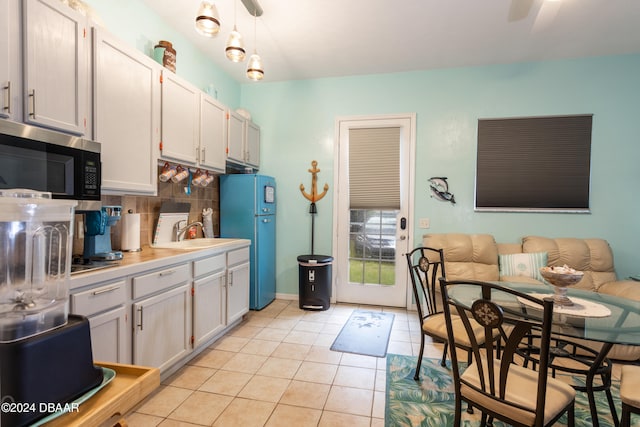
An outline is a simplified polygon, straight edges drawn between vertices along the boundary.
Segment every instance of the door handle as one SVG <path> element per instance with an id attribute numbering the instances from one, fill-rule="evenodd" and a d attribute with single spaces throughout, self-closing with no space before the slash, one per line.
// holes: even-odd
<path id="1" fill-rule="evenodd" d="M 400 226 L 401 230 L 405 230 L 407 226 L 407 221 L 405 217 L 402 217 L 400 221 Z"/>
<path id="2" fill-rule="evenodd" d="M 140 329 L 140 331 L 143 331 L 143 307 L 139 307 L 138 310 L 140 315 L 139 316 L 140 322 L 138 326 Z"/>
<path id="3" fill-rule="evenodd" d="M 3 109 L 7 111 L 8 114 L 11 114 L 11 83 L 9 80 L 4 88 L 6 91 L 6 103 Z"/>
<path id="4" fill-rule="evenodd" d="M 30 116 L 34 118 L 35 120 L 36 116 L 36 104 L 35 97 L 36 95 L 35 90 L 34 88 L 28 96 L 30 98 L 31 102 L 31 111 L 27 114 Z"/>
<path id="5" fill-rule="evenodd" d="M 405 235 L 401 235 L 399 239 L 402 240 L 406 240 L 406 236 Z"/>

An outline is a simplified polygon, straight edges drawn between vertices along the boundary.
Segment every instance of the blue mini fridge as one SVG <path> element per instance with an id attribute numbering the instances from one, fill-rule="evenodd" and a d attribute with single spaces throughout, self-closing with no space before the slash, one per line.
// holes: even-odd
<path id="1" fill-rule="evenodd" d="M 220 231 L 221 237 L 250 239 L 251 243 L 250 268 L 250 308 L 254 310 L 261 310 L 275 299 L 275 216 L 276 212 L 275 179 L 271 177 L 257 174 L 231 174 L 220 176 Z"/>

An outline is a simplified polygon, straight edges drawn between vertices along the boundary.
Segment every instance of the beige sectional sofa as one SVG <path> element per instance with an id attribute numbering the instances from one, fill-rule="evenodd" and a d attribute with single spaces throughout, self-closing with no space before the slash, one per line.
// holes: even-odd
<path id="1" fill-rule="evenodd" d="M 584 272 L 584 278 L 574 287 L 640 301 L 640 282 L 629 280 L 618 280 L 615 272 L 612 251 L 607 241 L 602 239 L 552 238 L 533 236 L 524 237 L 521 243 L 496 243 L 494 237 L 488 234 L 471 234 L 447 233 L 445 234 L 427 234 L 423 236 L 423 246 L 443 249 L 445 257 L 445 271 L 448 280 L 469 279 L 491 281 L 541 283 L 541 277 L 536 277 L 541 264 L 545 259 L 548 266 L 558 266 L 567 265 Z M 640 347 L 615 345 L 609 354 L 612 359 L 631 361 L 640 361 Z M 516 264 L 520 266 L 526 265 L 530 263 L 529 268 L 514 269 L 507 266 Z M 595 348 L 598 343 L 592 343 Z"/>

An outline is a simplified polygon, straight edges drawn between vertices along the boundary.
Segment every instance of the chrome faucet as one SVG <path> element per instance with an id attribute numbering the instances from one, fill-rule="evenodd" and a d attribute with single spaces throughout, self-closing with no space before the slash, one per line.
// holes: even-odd
<path id="1" fill-rule="evenodd" d="M 180 241 L 184 239 L 184 235 L 187 230 L 194 226 L 200 226 L 203 230 L 203 226 L 202 222 L 197 221 L 188 224 L 183 227 L 181 227 L 182 224 L 188 222 L 183 220 L 182 220 L 175 223 L 173 227 L 173 241 Z"/>

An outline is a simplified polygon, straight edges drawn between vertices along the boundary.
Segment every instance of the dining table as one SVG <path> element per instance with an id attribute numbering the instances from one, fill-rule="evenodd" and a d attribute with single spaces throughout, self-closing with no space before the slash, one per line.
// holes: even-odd
<path id="1" fill-rule="evenodd" d="M 586 375 L 586 389 L 593 390 L 593 382 L 599 368 L 607 357 L 612 347 L 617 344 L 640 346 L 640 301 L 633 300 L 611 295 L 568 287 L 567 295 L 573 304 L 569 306 L 554 305 L 552 333 L 556 336 L 601 343 L 599 351 L 594 345 L 596 355 Z M 522 283 L 501 281 L 496 284 L 541 298 L 555 296 L 555 286 L 547 284 Z M 494 288 L 490 299 L 509 309 L 536 311 L 523 300 Z M 449 289 L 449 296 L 458 302 L 471 305 L 479 297 L 476 287 L 473 291 L 462 283 Z M 599 426 L 596 403 L 592 392 L 588 394 L 590 410 L 593 426 Z M 619 420 L 614 405 L 610 402 L 614 425 L 619 427 Z"/>

